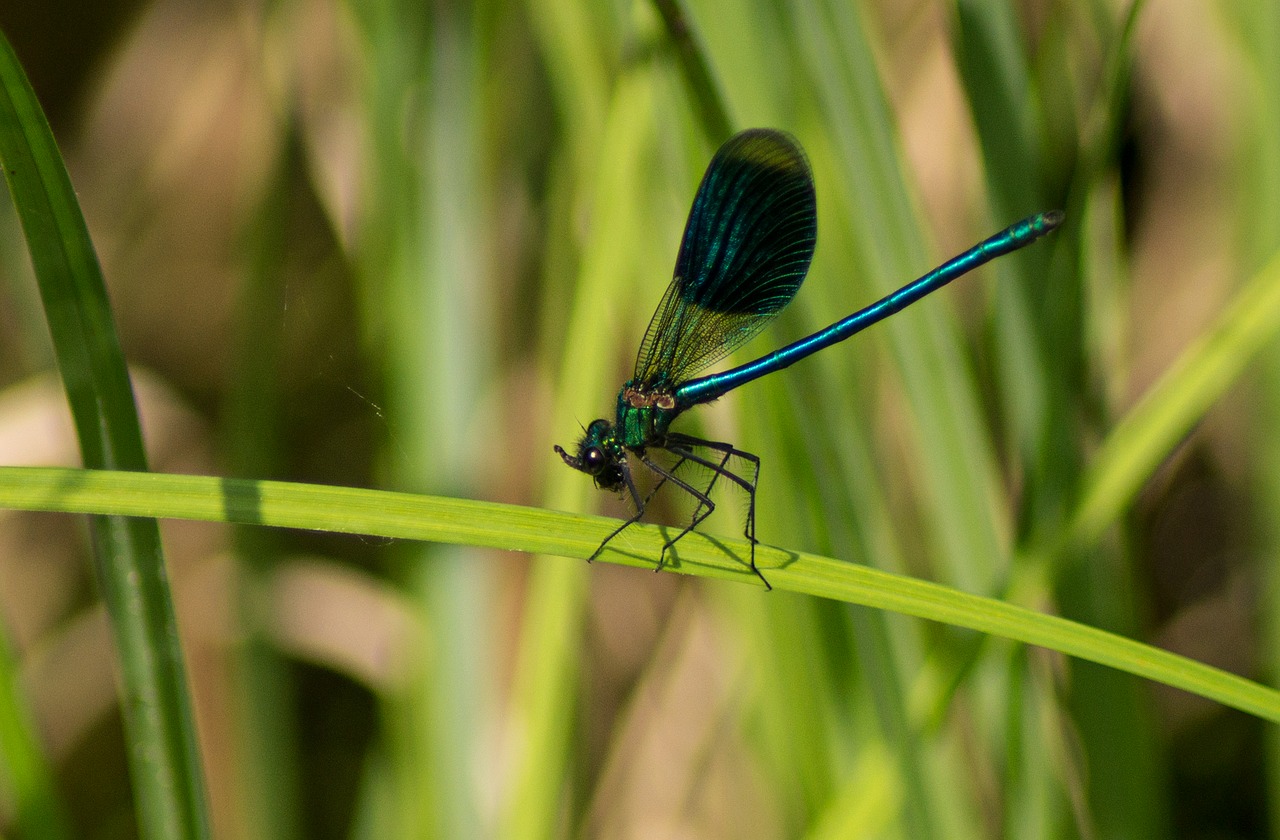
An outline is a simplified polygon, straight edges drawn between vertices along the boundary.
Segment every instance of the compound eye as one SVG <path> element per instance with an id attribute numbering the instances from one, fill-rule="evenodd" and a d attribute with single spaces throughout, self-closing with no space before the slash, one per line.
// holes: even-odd
<path id="1" fill-rule="evenodd" d="M 607 464 L 608 460 L 604 452 L 598 447 L 591 447 L 585 453 L 582 459 L 585 471 L 593 475 L 597 475 L 604 469 Z"/>

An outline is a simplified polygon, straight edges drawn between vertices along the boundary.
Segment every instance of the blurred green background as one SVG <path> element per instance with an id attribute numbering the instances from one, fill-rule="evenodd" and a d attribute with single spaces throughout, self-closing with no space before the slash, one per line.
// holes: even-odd
<path id="1" fill-rule="evenodd" d="M 53 123 L 94 237 L 137 388 L 153 469 L 386 488 L 625 514 L 550 451 L 608 411 L 670 273 L 689 202 L 706 162 L 728 131 L 762 124 L 792 131 L 809 152 L 819 195 L 819 254 L 797 302 L 740 360 L 826 325 L 1026 213 L 1063 206 L 1069 223 L 1052 238 L 939 294 L 870 333 L 684 418 L 683 425 L 763 456 L 758 532 L 763 540 L 1016 599 L 1265 681 L 1275 675 L 1280 533 L 1280 348 L 1271 347 L 1084 549 L 1060 556 L 1044 551 L 1076 511 L 1082 477 L 1103 439 L 1280 244 L 1280 11 L 1271 0 L 1112 2 L 576 2 L 65 2 L 7 0 L 0 19 Z M 1235 838 L 1280 836 L 1275 730 L 1249 717 L 1102 668 L 892 615 L 743 586 L 567 560 L 299 533 L 166 523 L 164 531 L 217 837 L 660 837 Z M 80 524 L 63 516 L 0 516 L 0 618 L 66 819 L 16 821 L 11 792 L 0 788 L 0 835 L 114 838 L 136 836 L 107 621 L 95 592 Z M 78 464 L 20 231 L 8 201 L 0 210 L 0 464 Z M 743 501 L 729 494 L 707 530 L 736 535 Z"/>

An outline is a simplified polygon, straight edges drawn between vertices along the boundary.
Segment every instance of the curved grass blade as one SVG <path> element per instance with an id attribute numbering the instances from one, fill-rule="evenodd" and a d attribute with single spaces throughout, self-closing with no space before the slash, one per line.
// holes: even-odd
<path id="1" fill-rule="evenodd" d="M 41 108 L 7 40 L 0 36 L 0 160 L 26 237 L 60 371 L 76 427 L 84 462 L 88 467 L 146 470 L 146 461 L 129 377 L 118 341 L 99 265 L 68 175 Z M 166 580 L 157 522 L 153 520 L 96 515 L 89 520 L 97 575 L 110 616 L 123 673 L 123 708 L 140 831 L 147 838 L 202 838 L 210 835 L 206 800 L 172 604 Z"/>
<path id="2" fill-rule="evenodd" d="M 0 508 L 228 522 L 470 545 L 583 559 L 618 521 L 511 505 L 394 492 L 270 481 L 237 480 L 212 477 L 53 468 L 0 467 Z M 1280 691 L 1170 652 L 1063 618 L 938 584 L 835 559 L 759 545 L 755 556 L 776 589 L 798 592 L 940 622 L 1050 649 L 1191 692 L 1280 724 Z M 751 546 L 746 541 L 714 538 L 695 532 L 683 541 L 673 571 L 710 578 L 759 581 L 745 565 Z M 598 557 L 602 561 L 650 569 L 670 528 L 636 524 L 626 552 L 612 546 Z"/>

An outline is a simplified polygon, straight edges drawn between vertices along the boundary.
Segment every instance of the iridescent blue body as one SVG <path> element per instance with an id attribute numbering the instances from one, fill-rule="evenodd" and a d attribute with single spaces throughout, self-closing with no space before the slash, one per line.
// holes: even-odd
<path id="1" fill-rule="evenodd" d="M 638 353 L 634 374 L 619 391 L 614 421 L 598 418 L 587 427 L 574 455 L 555 447 L 565 463 L 592 476 L 598 487 L 630 493 L 637 513 L 612 532 L 589 558 L 594 559 L 617 534 L 641 518 L 650 499 L 669 480 L 698 501 L 690 524 L 666 542 L 657 566 L 661 570 L 668 550 L 715 509 L 710 494 L 721 477 L 745 489 L 749 497 L 745 534 L 752 546 L 751 571 L 769 586 L 755 564 L 754 510 L 760 459 L 727 443 L 699 439 L 669 430 L 673 420 L 690 407 L 709 402 L 750 381 L 786 367 L 885 318 L 988 261 L 1028 245 L 1062 223 L 1061 212 L 1042 213 L 1012 225 L 890 295 L 816 333 L 751 362 L 697 379 L 692 377 L 756 335 L 796 294 L 807 272 L 816 243 L 816 199 L 808 163 L 795 140 L 783 132 L 755 128 L 735 135 L 716 153 L 698 189 L 685 230 L 673 278 L 653 318 Z M 630 454 L 660 477 L 655 488 L 642 498 L 631 475 Z M 708 468 L 713 476 L 705 488 L 695 487 L 676 473 L 686 461 Z M 672 466 L 657 463 L 646 452 L 661 448 L 677 458 Z M 750 464 L 750 476 L 728 467 L 734 458 Z"/>

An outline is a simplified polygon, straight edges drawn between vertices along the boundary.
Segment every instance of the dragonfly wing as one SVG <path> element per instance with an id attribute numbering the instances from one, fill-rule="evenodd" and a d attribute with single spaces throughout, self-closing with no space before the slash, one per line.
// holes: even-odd
<path id="1" fill-rule="evenodd" d="M 649 326 L 636 360 L 635 381 L 645 383 L 663 382 L 673 387 L 727 355 L 759 332 L 796 294 L 809 268 L 816 242 L 816 199 L 810 167 L 796 140 L 784 132 L 766 129 L 751 129 L 737 134 L 721 147 L 708 167 L 694 199 L 671 282 Z"/>

